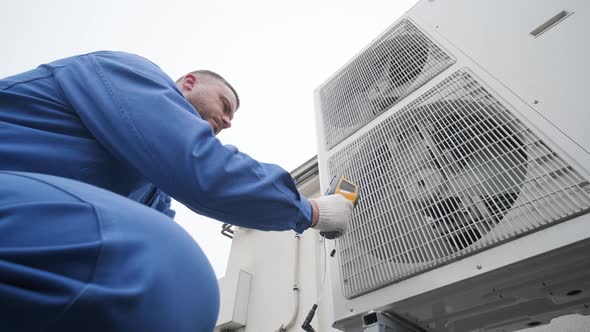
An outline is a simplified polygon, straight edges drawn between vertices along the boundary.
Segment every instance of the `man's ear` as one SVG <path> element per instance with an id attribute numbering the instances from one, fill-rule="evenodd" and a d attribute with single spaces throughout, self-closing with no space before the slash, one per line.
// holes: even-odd
<path id="1" fill-rule="evenodd" d="M 185 75 L 185 76 L 182 81 L 182 86 L 185 90 L 190 91 L 191 91 L 198 82 L 198 77 L 194 74 L 188 73 L 190 74 Z"/>

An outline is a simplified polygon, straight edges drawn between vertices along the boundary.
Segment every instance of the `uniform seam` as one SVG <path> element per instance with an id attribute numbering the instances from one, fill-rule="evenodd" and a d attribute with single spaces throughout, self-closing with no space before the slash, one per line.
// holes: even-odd
<path id="1" fill-rule="evenodd" d="M 100 242 L 100 247 L 95 259 L 94 265 L 92 268 L 91 277 L 85 282 L 85 286 L 79 291 L 76 294 L 58 315 L 52 320 L 48 322 L 46 327 L 40 330 L 44 330 L 55 323 L 65 315 L 95 280 L 97 267 L 103 252 L 103 245 L 102 243 L 103 239 L 101 218 L 95 206 L 91 203 L 74 194 L 46 181 L 19 173 L 13 172 L 0 171 L 0 174 L 8 174 L 25 178 L 47 185 L 77 199 L 91 208 L 93 212 L 97 225 Z"/>
<path id="2" fill-rule="evenodd" d="M 33 177 L 27 175 L 20 172 L 16 172 L 0 170 L 0 174 L 8 174 L 25 178 L 39 182 L 45 184 L 66 194 L 77 199 L 82 203 L 91 204 L 85 200 L 80 197 L 53 184 L 43 180 Z M 48 176 L 52 176 L 47 174 L 38 173 L 39 175 Z M 63 179 L 74 181 L 75 180 L 64 178 Z"/>
<path id="3" fill-rule="evenodd" d="M 103 252 L 103 245 L 102 220 L 100 213 L 93 204 L 86 202 L 92 208 L 98 227 L 98 231 L 100 239 L 100 245 L 98 253 L 96 257 L 94 265 L 92 269 L 91 276 L 82 288 L 70 301 L 64 308 L 52 321 L 47 324 L 47 329 L 49 329 L 51 325 L 56 324 L 60 320 L 75 306 L 78 301 L 89 289 L 94 283 L 95 285 L 97 268 L 102 258 Z"/>
<path id="4" fill-rule="evenodd" d="M 133 123 L 129 114 L 121 104 L 119 100 L 115 97 L 112 86 L 109 81 L 106 77 L 102 68 L 98 62 L 92 54 L 86 55 L 95 69 L 100 78 L 100 80 L 105 88 L 107 90 L 111 100 L 115 107 L 132 131 L 134 136 L 137 138 L 145 152 L 148 154 L 152 162 L 156 165 L 158 165 L 155 158 L 154 159 L 154 154 L 149 148 L 140 132 Z M 160 171 L 164 171 L 161 168 Z"/>
<path id="5" fill-rule="evenodd" d="M 18 85 L 35 81 L 39 80 L 53 77 L 53 72 L 51 71 L 50 73 L 45 76 L 32 78 L 27 80 L 15 82 L 14 83 L 2 88 L 1 90 L 8 90 L 13 87 Z"/>
<path id="6" fill-rule="evenodd" d="M 51 76 L 54 80 L 57 87 L 57 90 L 60 95 L 63 99 L 64 101 L 68 101 L 69 102 L 68 98 L 66 97 L 62 87 L 60 83 L 56 78 L 55 72 L 63 68 L 65 66 L 60 66 L 51 69 L 52 76 Z M 71 103 L 67 105 L 74 111 L 72 106 Z"/>

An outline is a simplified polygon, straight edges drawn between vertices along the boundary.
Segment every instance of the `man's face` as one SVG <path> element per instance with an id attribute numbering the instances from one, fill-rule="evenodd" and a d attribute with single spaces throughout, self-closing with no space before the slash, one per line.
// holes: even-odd
<path id="1" fill-rule="evenodd" d="M 204 76 L 199 77 L 193 74 L 188 74 L 183 78 L 180 88 L 185 97 L 201 116 L 205 120 L 209 122 L 215 135 L 216 135 L 222 130 L 231 127 L 231 122 L 236 111 L 237 104 L 236 97 L 232 91 L 227 85 L 215 78 Z"/>

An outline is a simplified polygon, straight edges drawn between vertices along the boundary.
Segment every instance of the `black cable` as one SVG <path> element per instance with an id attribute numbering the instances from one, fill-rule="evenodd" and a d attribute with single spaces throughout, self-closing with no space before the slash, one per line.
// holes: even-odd
<path id="1" fill-rule="evenodd" d="M 302 327 L 303 330 L 307 332 L 316 332 L 314 328 L 311 326 L 311 322 L 314 316 L 318 305 L 316 304 L 314 304 L 311 309 L 308 313 L 301 327 Z"/>

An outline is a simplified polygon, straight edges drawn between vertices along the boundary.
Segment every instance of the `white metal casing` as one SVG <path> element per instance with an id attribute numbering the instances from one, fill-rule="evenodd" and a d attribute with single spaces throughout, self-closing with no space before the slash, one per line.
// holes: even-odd
<path id="1" fill-rule="evenodd" d="M 217 326 L 220 329 L 234 329 L 246 326 L 247 320 L 248 306 L 253 275 L 241 269 L 236 275 L 227 276 L 219 280 L 220 294 L 220 308 Z"/>
<path id="2" fill-rule="evenodd" d="M 340 141 L 336 140 L 327 143 L 320 90 L 338 77 L 338 72 L 316 91 L 320 176 L 322 188 L 327 186 L 334 170 L 329 167 L 329 159 L 359 139 L 377 129 L 388 119 L 398 115 L 413 102 L 434 89 L 459 71 L 464 71 L 504 106 L 567 164 L 574 168 L 582 178 L 589 179 L 590 152 L 590 136 L 583 127 L 590 122 L 590 113 L 586 111 L 585 82 L 590 76 L 590 68 L 585 61 L 590 55 L 590 49 L 582 34 L 589 30 L 589 5 L 582 1 L 459 2 L 439 1 L 421 1 L 392 26 L 407 19 L 454 60 L 452 64 L 400 99 L 387 110 L 377 115 Z M 588 285 L 581 276 L 587 276 L 589 272 L 586 241 L 590 238 L 589 215 L 577 213 L 560 222 L 550 223 L 464 255 L 456 256 L 442 264 L 429 267 L 393 282 L 379 284 L 369 290 L 345 294 L 340 277 L 333 280 L 335 326 L 348 331 L 357 328 L 362 314 L 373 309 L 387 310 L 413 321 L 425 328 L 437 331 L 467 331 L 479 328 L 491 330 L 516 330 L 549 322 L 554 317 L 573 312 L 588 314 Z M 563 20 L 536 37 L 530 35 L 534 30 L 562 11 L 569 13 Z M 537 263 L 544 266 L 536 280 L 529 273 Z M 332 260 L 332 275 L 342 275 L 337 260 Z M 518 284 L 518 289 L 506 297 L 506 293 Z M 361 191 L 361 200 L 369 193 Z M 554 290 L 558 282 L 561 288 L 559 292 Z M 507 308 L 513 313 L 501 315 Z M 558 265 L 554 257 L 562 257 Z M 494 300 L 495 295 L 503 301 Z"/>

